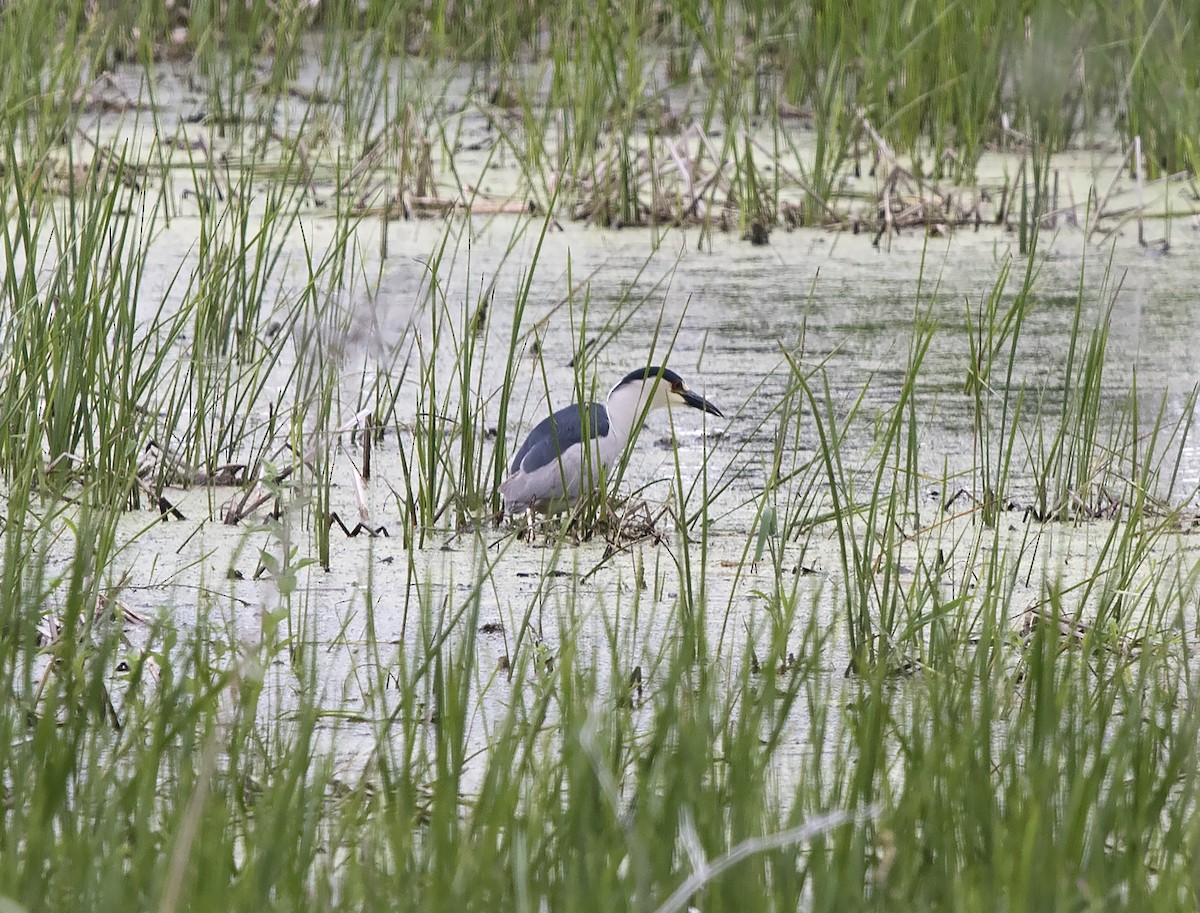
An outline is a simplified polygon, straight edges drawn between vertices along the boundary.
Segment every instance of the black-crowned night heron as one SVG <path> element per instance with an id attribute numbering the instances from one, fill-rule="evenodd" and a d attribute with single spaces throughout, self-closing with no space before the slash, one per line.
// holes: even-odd
<path id="1" fill-rule="evenodd" d="M 679 376 L 667 368 L 657 366 L 633 370 L 612 388 L 605 404 L 591 403 L 582 412 L 578 405 L 571 405 L 554 412 L 531 431 L 513 459 L 509 476 L 500 487 L 508 513 L 535 512 L 547 514 L 561 512 L 584 496 L 599 489 L 601 473 L 608 473 L 618 461 L 648 411 L 679 403 L 719 417 L 724 416 L 713 404 L 689 389 Z"/>

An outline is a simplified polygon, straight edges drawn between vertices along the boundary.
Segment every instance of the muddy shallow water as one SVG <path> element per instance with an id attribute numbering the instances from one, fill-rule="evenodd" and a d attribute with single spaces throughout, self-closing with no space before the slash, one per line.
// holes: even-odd
<path id="1" fill-rule="evenodd" d="M 330 568 L 302 565 L 290 607 L 296 636 L 314 646 L 338 754 L 351 767 L 370 751 L 388 707 L 377 704 L 378 665 L 419 648 L 423 627 L 437 620 L 418 606 L 463 606 L 481 581 L 474 737 L 483 743 L 491 719 L 506 707 L 505 661 L 519 640 L 554 653 L 565 637 L 578 645 L 578 656 L 618 682 L 641 666 L 649 689 L 662 644 L 677 631 L 684 550 L 692 549 L 691 584 L 703 587 L 713 659 L 733 674 L 769 626 L 770 560 L 752 568 L 758 511 L 777 448 L 783 399 L 792 380 L 784 352 L 796 358 L 840 418 L 854 416 L 840 451 L 851 475 L 875 464 L 878 421 L 898 401 L 917 328 L 933 328 L 915 388 L 917 458 L 923 495 L 918 519 L 953 550 L 977 518 L 946 521 L 945 501 L 956 488 L 981 496 L 973 395 L 966 392 L 973 346 L 970 327 L 1007 267 L 1012 267 L 1000 300 L 1011 303 L 1024 271 L 1015 235 L 993 226 L 940 238 L 905 232 L 878 249 L 868 234 L 776 230 L 765 248 L 696 230 L 610 231 L 563 221 L 543 233 L 537 216 L 454 216 L 450 221 L 360 222 L 352 234 L 353 267 L 294 334 L 317 333 L 320 345 L 287 345 L 256 408 L 263 417 L 275 392 L 286 389 L 297 358 L 325 363 L 342 379 L 333 426 L 359 411 L 362 379 L 381 369 L 405 375 L 365 493 L 371 525 L 389 528 L 390 536 L 345 538 L 335 529 Z M 491 286 L 479 397 L 485 432 L 498 422 L 495 403 L 507 359 L 515 303 L 526 280 L 529 284 L 507 451 L 548 411 L 574 399 L 575 360 L 586 342 L 584 375 L 600 394 L 629 370 L 662 359 L 725 412 L 724 421 L 689 413 L 669 416 L 651 415 L 622 485 L 656 508 L 672 503 L 677 465 L 690 511 L 699 508 L 705 484 L 723 488 L 710 505 L 706 562 L 663 521 L 664 541 L 644 540 L 610 556 L 603 541 L 555 546 L 553 537 L 531 545 L 484 520 L 464 531 L 436 529 L 424 548 L 407 550 L 401 539 L 405 477 L 400 455 L 420 419 L 417 362 L 426 357 L 450 383 L 455 353 L 427 350 L 433 331 L 432 299 L 465 322 Z M 1034 294 L 1008 383 L 1038 396 L 1050 428 L 1063 409 L 1064 363 L 1082 289 L 1083 339 L 1112 310 L 1102 389 L 1105 420 L 1121 415 L 1135 382 L 1141 425 L 1148 428 L 1161 403 L 1166 425 L 1184 418 L 1200 369 L 1200 231 L 1193 217 L 1151 223 L 1151 233 L 1170 236 L 1170 248 L 1139 246 L 1132 222 L 1102 241 L 1086 242 L 1080 228 L 1065 225 L 1042 234 Z M 199 614 L 223 620 L 231 637 L 251 643 L 282 599 L 277 582 L 258 572 L 261 552 L 302 563 L 313 557 L 307 511 L 292 508 L 273 526 L 263 523 L 266 507 L 234 528 L 220 523 L 221 507 L 239 488 L 169 490 L 186 519 L 158 524 L 149 512 L 129 514 L 122 524 L 127 543 L 110 569 L 129 608 L 191 627 Z M 993 541 L 1017 568 L 1013 615 L 1044 594 L 1044 580 L 1071 582 L 1109 535 L 1108 521 L 1040 525 L 1020 510 L 1034 497 L 1024 439 L 1005 495 L 1014 501 Z M 776 544 L 782 579 L 836 636 L 826 656 L 830 680 L 840 679 L 848 657 L 840 632 L 841 557 L 831 523 Z M 171 222 L 158 225 L 139 298 L 140 314 L 178 303 L 197 264 L 200 196 L 186 194 L 187 170 L 169 177 Z M 307 206 L 286 239 L 263 327 L 292 308 L 309 282 L 306 251 L 322 252 L 335 242 L 339 223 L 324 209 Z M 780 516 L 805 514 L 795 499 L 824 500 L 829 486 L 819 471 L 805 472 L 820 448 L 808 413 L 797 439 L 785 434 L 778 472 L 817 479 L 812 488 L 785 483 L 773 497 Z M 332 507 L 345 519 L 358 517 L 354 454 L 336 450 Z M 1191 440 L 1184 445 L 1171 499 L 1178 502 L 1200 483 L 1200 451 Z M 1061 159 L 1082 200 L 1105 156 L 1079 153 Z M 95 136 L 146 138 L 147 127 L 98 122 Z M 1156 560 L 1192 561 L 1190 537 L 1180 536 Z M 490 159 L 481 183 L 514 180 L 517 168 Z M 290 674 L 280 658 L 272 699 L 288 705 Z M 968 586 L 972 570 L 951 558 L 946 586 Z M 158 97 L 184 114 L 193 103 L 178 85 Z M 986 407 L 997 421 L 1003 383 L 994 375 Z M 998 173 L 1014 163 L 998 156 L 982 166 Z M 806 745 L 804 719 L 798 719 L 794 743 Z M 470 153 L 455 164 L 472 181 Z"/>
<path id="2" fill-rule="evenodd" d="M 733 674 L 769 626 L 770 561 L 752 570 L 756 512 L 775 443 L 776 407 L 789 382 L 781 347 L 825 368 L 834 400 L 848 406 L 865 391 L 863 415 L 874 416 L 893 406 L 904 375 L 916 311 L 937 326 L 918 381 L 918 451 L 927 493 L 921 523 L 942 522 L 947 490 L 973 480 L 972 400 L 963 392 L 969 353 L 966 312 L 990 292 L 1016 240 L 991 230 L 937 242 L 903 235 L 882 253 L 866 237 L 815 232 L 778 233 L 764 250 L 719 235 L 702 251 L 688 233 L 668 233 L 653 257 L 644 231 L 604 232 L 567 225 L 546 235 L 537 261 L 524 326 L 547 318 L 538 336 L 556 407 L 570 400 L 580 333 L 562 299 L 585 276 L 589 326 L 602 327 L 611 313 L 628 316 L 611 341 L 588 350 L 599 388 L 646 361 L 656 326 L 679 327 L 669 364 L 727 413 L 726 421 L 677 414 L 675 451 L 666 412 L 650 416 L 623 485 L 656 506 L 671 499 L 676 457 L 686 480 L 698 478 L 707 458 L 707 478 L 734 480 L 711 504 L 707 564 L 691 573 L 706 586 L 708 633 L 720 652 L 711 658 Z M 346 538 L 334 529 L 331 568 L 303 567 L 292 604 L 295 628 L 314 646 L 331 718 L 329 738 L 349 769 L 369 755 L 387 708 L 371 697 L 376 666 L 416 647 L 431 619 L 417 605 L 465 605 L 483 575 L 474 679 L 481 699 L 471 728 L 480 745 L 509 693 L 502 665 L 519 639 L 554 653 L 569 636 L 580 657 L 617 682 L 641 666 L 649 690 L 662 643 L 678 629 L 681 543 L 665 521 L 665 542 L 643 541 L 611 557 L 599 541 L 555 548 L 553 537 L 531 545 L 486 522 L 464 532 L 436 531 L 426 548 L 407 551 L 398 535 L 404 479 L 397 448 L 412 445 L 403 432 L 378 447 L 367 496 L 372 524 L 387 526 L 392 536 Z M 130 515 L 124 525 L 131 539 L 112 575 L 130 574 L 122 600 L 146 615 L 164 611 L 187 627 L 198 611 L 219 616 L 248 643 L 257 640 L 261 614 L 279 606 L 279 589 L 268 577 L 253 580 L 261 550 L 282 556 L 288 537 L 309 558 L 310 537 L 297 510 L 286 515 L 281 534 L 249 520 L 230 528 L 213 518 L 235 489 L 169 491 L 188 519 L 155 525 L 148 513 Z M 1114 405 L 1124 402 L 1136 371 L 1140 402 L 1177 418 L 1197 375 L 1200 313 L 1192 304 L 1200 279 L 1200 235 L 1181 222 L 1169 255 L 1148 257 L 1130 238 L 1104 249 L 1087 248 L 1085 315 L 1093 321 L 1103 312 L 1119 275 L 1103 389 Z M 357 289 L 337 301 L 352 317 L 342 370 L 351 379 L 372 359 L 410 344 L 429 324 L 421 305 L 428 253 L 448 231 L 441 222 L 393 223 L 377 290 Z M 1016 359 L 1014 383 L 1045 390 L 1052 415 L 1085 251 L 1077 232 L 1053 238 L 1041 263 L 1037 298 Z M 470 265 L 437 277 L 449 302 L 494 281 L 487 377 L 500 377 L 517 289 L 533 259 L 535 224 L 511 252 L 515 220 L 462 221 L 448 230 L 470 241 Z M 1110 523 L 1038 524 L 1017 509 L 1005 515 L 996 543 L 1020 569 L 1013 616 L 1043 595 L 1043 580 L 1070 581 L 1105 542 Z M 833 528 L 828 524 L 797 542 L 779 543 L 786 578 L 803 565 L 799 603 L 834 628 L 825 670 L 838 682 L 849 658 L 839 630 L 841 563 Z M 547 408 L 537 359 L 522 361 L 512 436 L 522 436 Z M 353 460 L 343 451 L 334 468 L 334 508 L 346 519 L 357 516 Z M 846 439 L 843 458 L 850 467 L 866 466 L 873 454 L 870 418 Z M 785 470 L 809 464 L 817 449 L 810 428 L 786 454 Z M 1185 446 L 1176 494 L 1200 480 L 1200 451 Z M 414 380 L 397 401 L 400 425 L 418 420 Z M 969 515 L 935 532 L 951 547 L 976 522 Z M 1166 544 L 1165 560 L 1192 560 L 1189 536 Z M 274 700 L 289 704 L 289 675 L 281 658 Z M 971 569 L 951 563 L 946 585 L 965 586 Z M 360 229 L 363 250 L 377 250 L 376 225 Z M 794 745 L 805 750 L 805 720 L 796 720 Z M 315 219 L 305 231 L 319 245 L 324 226 Z M 1030 495 L 1018 472 L 1014 497 Z M 185 243 L 165 235 L 160 243 L 180 249 Z M 785 486 L 780 498 L 802 496 Z M 357 404 L 343 402 L 343 419 Z"/>

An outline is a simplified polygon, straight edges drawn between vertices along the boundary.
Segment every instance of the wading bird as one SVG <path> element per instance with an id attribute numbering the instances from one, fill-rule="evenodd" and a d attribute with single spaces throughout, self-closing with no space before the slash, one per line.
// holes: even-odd
<path id="1" fill-rule="evenodd" d="M 559 513 L 600 488 L 601 473 L 611 472 L 648 411 L 678 403 L 723 418 L 716 406 L 688 388 L 681 377 L 665 367 L 657 366 L 633 370 L 612 388 L 604 404 L 592 403 L 582 409 L 577 405 L 566 406 L 546 418 L 532 430 L 514 457 L 509 476 L 499 488 L 509 514 L 536 512 L 547 514 Z"/>

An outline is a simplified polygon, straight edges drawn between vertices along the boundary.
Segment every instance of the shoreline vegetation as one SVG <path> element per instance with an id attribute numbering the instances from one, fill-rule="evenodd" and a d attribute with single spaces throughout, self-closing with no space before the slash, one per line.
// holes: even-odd
<path id="1" fill-rule="evenodd" d="M 569 4 L 521 3 L 249 3 L 77 6 L 63 1 L 44 14 L 17 3 L 5 12 L 5 58 L 20 61 L 1 91 L 0 114 L 13 129 L 15 166 L 29 186 L 60 194 L 88 168 L 136 182 L 181 166 L 206 170 L 280 168 L 364 214 L 390 218 L 443 215 L 453 208 L 480 214 L 540 212 L 610 227 L 695 225 L 765 243 L 774 229 L 819 226 L 873 232 L 877 243 L 914 226 L 938 233 L 993 224 L 1025 234 L 1031 225 L 1079 224 L 1090 238 L 1135 212 L 1140 220 L 1200 213 L 1196 177 L 1200 148 L 1200 39 L 1187 4 L 1071 2 L 858 2 Z M 150 128 L 162 146 L 128 161 L 120 144 L 105 145 L 89 127 L 132 120 Z M 1086 149 L 1108 152 L 1106 163 L 1083 181 L 1065 180 L 1055 155 Z M 1163 189 L 1164 205 L 1146 211 L 1146 186 Z M 1123 181 L 1127 198 L 1116 205 L 1112 194 Z M 63 142 L 76 147 L 64 162 Z"/>
<path id="2" fill-rule="evenodd" d="M 1182 270 L 1200 204 L 1200 19 L 1184 0 L 955 0 L 306 2 L 112 3 L 19 0 L 0 4 L 0 792 L 0 913 L 53 909 L 190 911 L 343 910 L 509 911 L 1194 910 L 1200 903 L 1200 634 L 1193 381 L 1156 385 L 1125 363 L 1111 337 L 1128 276 L 1112 266 L 1137 225 L 1137 262 Z M 612 483 L 623 504 L 592 504 L 532 537 L 497 521 L 508 454 L 546 402 L 592 399 L 632 352 L 697 368 L 721 363 L 721 327 L 674 305 L 682 262 L 664 254 L 676 228 L 706 257 L 719 231 L 757 306 L 788 309 L 783 331 L 729 355 L 718 399 L 730 422 L 678 436 L 648 479 L 631 458 Z M 909 258 L 883 306 L 903 317 L 882 361 L 844 368 L 859 327 L 815 327 L 849 298 L 799 269 L 785 293 L 760 287 L 758 251 L 785 230 L 823 238 L 834 228 L 876 259 Z M 991 226 L 1003 235 L 956 285 L 931 245 Z M 1070 294 L 1045 290 L 1051 234 L 1080 238 Z M 623 228 L 646 253 L 587 261 L 585 226 Z M 581 222 L 576 251 L 548 253 L 564 222 Z M 952 414 L 961 436 L 929 437 Z"/>

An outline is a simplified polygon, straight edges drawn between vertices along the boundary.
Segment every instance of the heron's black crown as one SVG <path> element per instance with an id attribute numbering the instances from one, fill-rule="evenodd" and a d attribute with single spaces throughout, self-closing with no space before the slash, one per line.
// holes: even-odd
<path id="1" fill-rule="evenodd" d="M 654 379 L 658 378 L 672 387 L 684 386 L 682 378 L 674 372 L 664 366 L 652 366 L 635 370 L 626 375 L 614 388 L 614 390 L 631 383 Z"/>

